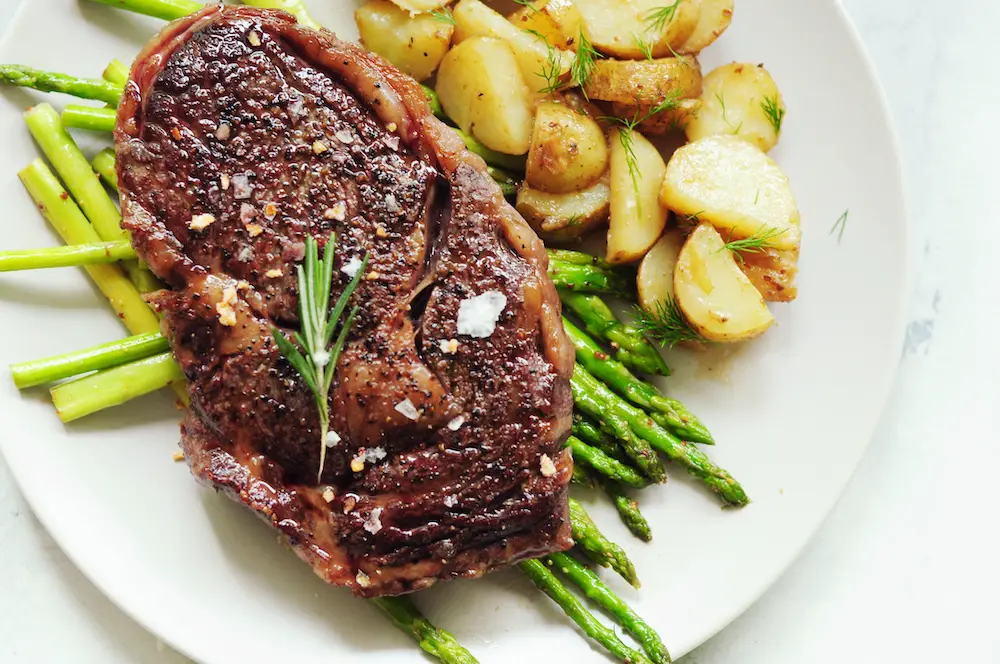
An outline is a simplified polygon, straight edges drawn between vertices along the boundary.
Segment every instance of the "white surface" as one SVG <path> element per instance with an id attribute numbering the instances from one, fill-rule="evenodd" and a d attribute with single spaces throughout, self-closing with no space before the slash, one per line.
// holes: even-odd
<path id="1" fill-rule="evenodd" d="M 974 321 L 996 322 L 994 284 L 987 279 L 991 251 L 983 240 L 993 227 L 991 160 L 983 158 L 996 141 L 990 134 L 997 87 L 983 56 L 1000 12 L 984 3 L 956 3 L 979 12 L 949 11 L 925 1 L 858 0 L 847 4 L 871 47 L 896 112 L 907 158 L 912 210 L 920 238 L 921 266 L 911 328 L 912 350 L 905 357 L 894 400 L 850 490 L 805 556 L 761 603 L 689 659 L 701 662 L 826 662 L 850 657 L 855 661 L 997 660 L 1000 650 L 992 625 L 996 577 L 987 566 L 997 558 L 989 510 L 990 472 L 998 460 L 993 444 L 997 421 L 992 404 L 996 390 L 997 360 L 987 344 L 989 326 Z M 9 487 L 3 495 L 0 532 L 0 657 L 3 661 L 174 662 L 182 658 L 156 649 L 155 640 L 133 625 L 96 592 L 51 544 Z M 951 233 L 931 237 L 931 220 Z"/>

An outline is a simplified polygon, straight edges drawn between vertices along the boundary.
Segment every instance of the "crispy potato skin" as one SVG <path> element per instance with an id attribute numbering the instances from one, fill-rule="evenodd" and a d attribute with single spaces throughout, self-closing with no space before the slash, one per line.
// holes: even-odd
<path id="1" fill-rule="evenodd" d="M 451 49 L 444 57 L 438 71 L 436 90 L 445 111 L 460 128 L 474 136 L 490 149 L 509 154 L 525 154 L 529 149 L 533 119 L 533 104 L 529 90 L 523 81 L 517 61 L 507 42 L 489 37 L 474 37 L 466 40 Z"/>
<path id="2" fill-rule="evenodd" d="M 626 104 L 657 104 L 668 98 L 686 99 L 700 97 L 702 90 L 702 79 L 700 66 L 697 59 L 686 56 L 681 58 L 668 57 L 654 60 L 634 61 L 596 60 L 594 72 L 584 88 L 588 98 Z"/>
<path id="3" fill-rule="evenodd" d="M 609 178 L 606 174 L 587 189 L 567 194 L 553 194 L 533 189 L 527 183 L 523 184 L 517 195 L 516 208 L 542 239 L 548 242 L 566 242 L 578 239 L 607 221 L 610 207 L 610 195 Z"/>
<path id="4" fill-rule="evenodd" d="M 672 15 L 659 30 L 651 21 L 651 13 L 673 4 L 659 0 L 573 0 L 581 15 L 586 35 L 597 50 L 613 58 L 641 60 L 646 57 L 636 38 L 637 36 L 651 46 L 653 57 L 657 58 L 669 56 L 680 46 L 686 42 L 697 26 L 700 18 L 700 11 L 697 3 L 684 0 L 677 3 Z"/>
<path id="5" fill-rule="evenodd" d="M 651 116 L 639 123 L 638 127 L 643 134 L 649 136 L 660 136 L 672 132 L 684 131 L 689 123 L 696 115 L 700 107 L 701 101 L 697 99 L 682 99 L 677 102 L 676 108 L 665 110 L 650 116 L 650 112 L 655 106 L 648 104 L 637 105 L 633 104 L 612 103 L 612 115 L 619 118 L 627 119 Z"/>
<path id="6" fill-rule="evenodd" d="M 675 49 L 679 54 L 697 54 L 716 41 L 729 26 L 731 22 L 733 13 L 733 0 L 684 0 L 699 6 L 699 19 L 693 31 L 683 43 Z"/>
<path id="7" fill-rule="evenodd" d="M 384 57 L 399 69 L 418 80 L 424 80 L 431 76 L 450 47 L 454 26 L 436 20 L 429 14 L 421 14 L 411 17 L 409 13 L 388 0 L 369 0 L 355 11 L 355 19 L 363 47 Z"/>
<path id="8" fill-rule="evenodd" d="M 630 131 L 636 177 L 633 181 L 633 170 L 629 168 L 629 155 L 622 142 L 620 128 L 613 128 L 609 135 L 610 150 L 611 200 L 610 220 L 607 245 L 607 261 L 617 264 L 636 262 L 641 259 L 656 242 L 664 229 L 667 218 L 667 208 L 660 202 L 658 193 L 665 174 L 666 166 L 660 153 L 640 132 Z"/>
<path id="9" fill-rule="evenodd" d="M 798 271 L 799 249 L 789 250 L 781 250 L 766 248 L 757 253 L 746 252 L 742 254 L 743 261 L 739 263 L 740 267 L 767 302 L 789 302 L 797 299 L 797 287 L 794 281 Z"/>
<path id="10" fill-rule="evenodd" d="M 526 170 L 526 179 L 532 187 L 551 193 L 567 193 L 583 189 L 591 185 L 608 169 L 608 152 L 604 133 L 598 124 L 586 115 L 578 113 L 565 105 L 553 102 L 543 102 L 537 106 Z"/>
<path id="11" fill-rule="evenodd" d="M 774 124 L 778 112 L 783 114 L 786 108 L 779 90 L 771 75 L 763 66 L 745 63 L 732 63 L 717 68 L 704 77 L 700 108 L 687 124 L 686 131 L 689 140 L 694 141 L 709 135 L 735 135 L 753 143 L 766 153 L 777 144 L 780 135 Z M 771 109 L 770 116 L 766 109 Z"/>

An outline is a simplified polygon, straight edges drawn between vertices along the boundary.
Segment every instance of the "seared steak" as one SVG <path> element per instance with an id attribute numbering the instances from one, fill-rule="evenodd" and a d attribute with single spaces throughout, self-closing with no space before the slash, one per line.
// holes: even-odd
<path id="1" fill-rule="evenodd" d="M 124 218 L 140 256 L 172 288 L 153 297 L 189 385 L 192 404 L 182 428 L 182 445 L 193 473 L 268 519 L 322 578 L 366 596 L 409 592 L 446 578 L 478 576 L 492 569 L 570 546 L 566 496 L 573 461 L 562 448 L 572 407 L 567 381 L 573 365 L 542 243 L 502 197 L 479 158 L 466 151 L 454 133 L 431 115 L 419 87 L 380 58 L 324 32 L 299 27 L 283 12 L 215 6 L 169 25 L 135 62 L 115 133 Z M 330 401 L 332 438 L 319 482 L 319 422 L 312 394 L 272 341 L 272 324 L 291 331 L 297 327 L 296 269 L 307 235 L 325 243 L 332 231 L 337 234 L 334 299 L 367 252 L 371 260 L 353 301 L 361 308 L 336 371 Z"/>

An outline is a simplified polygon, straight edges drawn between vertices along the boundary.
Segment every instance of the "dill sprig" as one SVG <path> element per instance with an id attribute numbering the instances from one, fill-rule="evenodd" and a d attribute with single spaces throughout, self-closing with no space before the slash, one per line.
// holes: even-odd
<path id="1" fill-rule="evenodd" d="M 533 4 L 534 0 L 512 0 L 517 4 L 525 7 L 529 9 L 533 13 L 537 15 L 541 14 L 540 10 Z"/>
<path id="2" fill-rule="evenodd" d="M 736 259 L 743 263 L 742 253 L 762 253 L 764 249 L 769 248 L 773 246 L 772 240 L 786 233 L 788 229 L 779 229 L 771 227 L 763 226 L 748 238 L 733 240 L 726 243 L 723 248 L 731 251 Z"/>
<path id="3" fill-rule="evenodd" d="M 456 21 L 449 7 L 445 6 L 445 7 L 430 12 L 431 17 L 435 20 L 444 23 L 455 25 Z"/>
<path id="4" fill-rule="evenodd" d="M 733 126 L 727 115 L 728 111 L 726 104 L 723 97 L 722 93 L 715 93 L 715 97 L 719 103 L 721 107 L 723 120 L 731 129 Z M 742 120 L 733 130 L 734 135 L 738 134 L 742 126 Z"/>
<path id="5" fill-rule="evenodd" d="M 545 46 L 547 50 L 547 58 L 540 72 L 535 72 L 536 76 L 543 78 L 547 84 L 539 92 L 546 93 L 550 93 L 558 91 L 564 85 L 561 80 L 562 74 L 562 64 L 559 50 L 550 43 L 544 35 L 533 29 L 523 31 L 540 40 Z"/>
<path id="6" fill-rule="evenodd" d="M 585 36 L 581 28 L 578 35 L 576 55 L 570 69 L 570 77 L 571 84 L 583 88 L 588 82 L 596 67 L 596 60 L 601 56 L 594 48 L 592 44 Z"/>
<path id="7" fill-rule="evenodd" d="M 648 31 L 662 33 L 671 20 L 672 21 L 682 0 L 675 0 L 674 4 L 665 6 L 652 8 L 644 15 L 644 21 Z"/>
<path id="8" fill-rule="evenodd" d="M 837 240 L 838 244 L 841 242 L 846 226 L 848 218 L 849 210 L 845 210 L 835 223 L 831 229 L 830 236 L 837 232 Z"/>
<path id="9" fill-rule="evenodd" d="M 290 341 L 279 328 L 272 326 L 272 335 L 281 354 L 300 375 L 312 393 L 318 410 L 320 423 L 320 459 L 317 482 L 321 481 L 325 459 L 330 420 L 329 407 L 329 393 L 337 362 L 358 309 L 356 304 L 341 321 L 349 301 L 366 269 L 368 258 L 366 254 L 359 269 L 331 310 L 330 305 L 335 247 L 335 235 L 331 234 L 320 260 L 317 243 L 313 237 L 307 237 L 303 262 L 297 268 L 299 300 L 298 306 L 301 331 L 293 333 Z M 339 334 L 333 338 L 339 325 Z"/>
<path id="10" fill-rule="evenodd" d="M 684 316 L 674 297 L 669 296 L 664 300 L 655 303 L 655 310 L 651 312 L 641 307 L 635 306 L 633 313 L 636 326 L 649 337 L 663 346 L 670 347 L 685 341 L 708 342 L 690 324 Z"/>
<path id="11" fill-rule="evenodd" d="M 653 42 L 645 40 L 639 35 L 637 33 L 633 33 L 633 39 L 646 60 L 654 60 L 653 46 Z"/>
<path id="12" fill-rule="evenodd" d="M 770 123 L 774 129 L 776 134 L 780 134 L 786 110 L 781 104 L 776 93 L 773 97 L 765 97 L 761 104 L 761 108 Z"/>

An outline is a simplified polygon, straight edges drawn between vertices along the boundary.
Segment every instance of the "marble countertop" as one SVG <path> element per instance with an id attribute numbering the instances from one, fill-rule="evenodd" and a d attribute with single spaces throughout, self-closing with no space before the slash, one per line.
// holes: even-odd
<path id="1" fill-rule="evenodd" d="M 999 283 L 988 238 L 996 232 L 998 175 L 991 149 L 1000 147 L 1000 133 L 994 132 L 1000 100 L 1000 76 L 988 63 L 1000 50 L 994 27 L 1000 23 L 1000 4 L 979 0 L 956 0 L 946 5 L 928 0 L 843 0 L 871 53 L 886 90 L 902 144 L 917 265 L 907 342 L 895 388 L 872 444 L 838 506 L 792 568 L 752 609 L 683 661 L 696 664 L 765 663 L 1000 661 L 1000 632 L 995 626 L 1000 544 L 992 498 L 992 470 L 1000 466 L 1000 407 L 1000 355 L 990 351 L 993 331 L 1000 324 Z M 188 661 L 135 624 L 90 584 L 63 554 L 32 515 L 0 459 L 0 625 L 0 662 L 40 662 L 181 664 Z M 0 0 L 0 33 L 6 27 L 18 0 Z"/>

